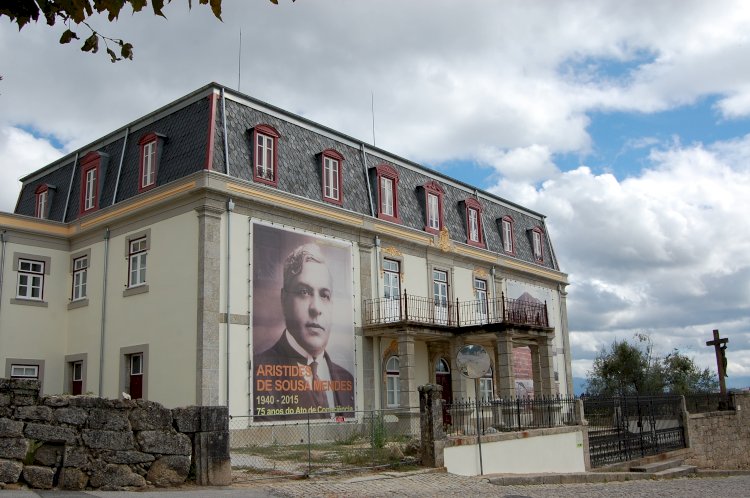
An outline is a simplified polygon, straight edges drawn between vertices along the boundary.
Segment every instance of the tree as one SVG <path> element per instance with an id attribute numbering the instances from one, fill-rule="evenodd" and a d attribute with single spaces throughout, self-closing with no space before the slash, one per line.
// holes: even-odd
<path id="1" fill-rule="evenodd" d="M 587 373 L 588 393 L 592 395 L 611 396 L 632 395 L 636 394 L 643 395 L 666 393 L 685 394 L 696 392 L 709 392 L 717 390 L 718 382 L 708 369 L 700 370 L 692 359 L 676 350 L 662 358 L 653 356 L 653 347 L 650 337 L 645 334 L 636 334 L 637 345 L 624 341 L 615 341 L 608 350 L 603 349 L 594 361 L 592 370 Z"/>
<path id="2" fill-rule="evenodd" d="M 110 22 L 116 20 L 125 5 L 129 5 L 134 13 L 140 12 L 148 5 L 148 0 L 3 0 L 0 6 L 0 18 L 6 16 L 21 29 L 32 21 L 37 22 L 41 16 L 49 26 L 53 26 L 59 21 L 67 27 L 59 40 L 61 44 L 67 44 L 74 39 L 81 40 L 74 30 L 82 25 L 91 33 L 82 41 L 81 51 L 96 53 L 99 48 L 99 39 L 103 41 L 112 62 L 133 58 L 133 45 L 122 40 L 104 36 L 91 26 L 86 20 L 96 12 L 106 14 Z M 221 20 L 221 8 L 222 0 L 198 0 L 201 5 L 209 5 L 216 18 Z M 165 4 L 171 3 L 171 0 L 151 0 L 151 6 L 154 14 L 166 18 L 162 11 Z M 119 50 L 119 54 L 110 47 L 110 43 Z M 192 8 L 192 0 L 188 0 L 188 7 Z M 273 4 L 278 4 L 278 0 L 270 0 Z"/>

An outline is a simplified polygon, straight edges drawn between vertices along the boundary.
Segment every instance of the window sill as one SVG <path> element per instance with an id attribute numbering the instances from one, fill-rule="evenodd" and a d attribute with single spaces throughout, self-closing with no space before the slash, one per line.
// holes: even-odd
<path id="1" fill-rule="evenodd" d="M 149 291 L 149 286 L 144 284 L 139 286 L 128 288 L 123 291 L 123 297 L 127 297 L 129 296 L 141 294 L 150 292 Z"/>
<path id="2" fill-rule="evenodd" d="M 20 298 L 11 298 L 10 303 L 13 304 L 24 305 L 28 306 L 41 307 L 48 307 L 48 302 L 39 300 L 28 299 Z"/>
<path id="3" fill-rule="evenodd" d="M 83 298 L 85 299 L 81 299 L 74 301 L 72 301 L 68 304 L 67 309 L 70 310 L 88 306 L 89 302 L 88 298 Z"/>

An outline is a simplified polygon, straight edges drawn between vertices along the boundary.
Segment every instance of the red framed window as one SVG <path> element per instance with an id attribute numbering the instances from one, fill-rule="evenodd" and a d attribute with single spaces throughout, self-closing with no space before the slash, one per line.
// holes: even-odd
<path id="1" fill-rule="evenodd" d="M 143 191 L 148 190 L 156 186 L 157 175 L 158 171 L 158 158 L 159 138 L 156 133 L 150 133 L 143 136 L 139 141 L 140 151 L 139 182 L 139 191 Z"/>
<path id="2" fill-rule="evenodd" d="M 506 253 L 514 255 L 515 253 L 514 226 L 514 219 L 510 216 L 504 216 L 501 220 L 501 234 L 503 246 L 503 249 Z"/>
<path id="3" fill-rule="evenodd" d="M 534 258 L 538 262 L 544 262 L 544 252 L 543 248 L 544 242 L 544 232 L 539 226 L 532 228 L 531 233 L 532 243 Z"/>
<path id="4" fill-rule="evenodd" d="M 378 189 L 378 218 L 398 223 L 402 223 L 399 216 L 398 197 L 398 186 L 399 178 L 398 173 L 395 168 L 389 165 L 383 164 L 375 167 L 377 180 L 376 184 Z"/>
<path id="5" fill-rule="evenodd" d="M 279 133 L 271 126 L 261 124 L 252 129 L 253 157 L 253 177 L 254 181 L 276 187 L 278 186 L 278 140 L 280 137 Z"/>
<path id="6" fill-rule="evenodd" d="M 35 217 L 45 219 L 48 217 L 49 209 L 49 189 L 48 185 L 44 184 L 38 187 L 35 191 Z"/>
<path id="7" fill-rule="evenodd" d="M 321 154 L 322 180 L 322 194 L 323 200 L 338 205 L 342 205 L 343 201 L 343 165 L 344 159 L 343 155 L 332 149 L 326 149 Z"/>
<path id="8" fill-rule="evenodd" d="M 435 234 L 439 233 L 443 226 L 443 196 L 444 192 L 440 185 L 435 181 L 431 181 L 422 186 L 425 193 L 425 231 Z"/>
<path id="9" fill-rule="evenodd" d="M 81 180 L 80 199 L 79 214 L 82 215 L 99 209 L 99 189 L 101 174 L 101 155 L 96 152 L 90 152 L 84 156 L 81 162 Z"/>
<path id="10" fill-rule="evenodd" d="M 482 221 L 482 205 L 474 198 L 468 198 L 464 201 L 466 209 L 466 222 L 467 244 L 478 247 L 484 248 L 485 244 L 483 236 Z"/>

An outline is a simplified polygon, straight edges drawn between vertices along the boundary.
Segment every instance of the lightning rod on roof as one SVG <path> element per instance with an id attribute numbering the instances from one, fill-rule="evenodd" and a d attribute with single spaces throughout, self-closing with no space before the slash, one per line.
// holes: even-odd
<path id="1" fill-rule="evenodd" d="M 374 147 L 375 145 L 375 125 L 374 104 L 374 93 L 375 92 L 371 91 L 371 105 L 372 125 L 373 145 Z"/>
<path id="2" fill-rule="evenodd" d="M 241 29 L 240 27 L 239 34 L 239 40 L 238 61 L 238 82 L 237 91 L 240 92 L 241 78 L 241 58 L 242 40 Z"/>

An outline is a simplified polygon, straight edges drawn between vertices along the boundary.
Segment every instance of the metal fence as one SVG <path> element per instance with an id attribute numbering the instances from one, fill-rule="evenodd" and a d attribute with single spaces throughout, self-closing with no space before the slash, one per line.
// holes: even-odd
<path id="1" fill-rule="evenodd" d="M 686 395 L 685 394 L 686 409 L 690 414 L 727 410 L 734 410 L 735 406 L 734 397 L 732 393 L 725 395 L 718 393 L 695 393 Z"/>
<path id="2" fill-rule="evenodd" d="M 246 480 L 275 477 L 306 476 L 367 468 L 388 467 L 419 463 L 420 423 L 418 409 L 357 411 L 353 418 L 340 421 L 313 419 L 273 422 L 254 422 L 251 416 L 230 416 L 230 451 L 235 480 Z"/>
<path id="3" fill-rule="evenodd" d="M 575 397 L 551 396 L 550 397 L 522 398 L 483 400 L 462 400 L 446 405 L 446 413 L 444 417 L 447 436 L 458 436 L 484 434 L 573 425 L 577 423 L 575 409 L 576 401 Z"/>
<path id="4" fill-rule="evenodd" d="M 613 463 L 617 463 L 686 447 L 684 428 L 682 416 L 682 396 L 662 395 L 664 396 L 599 398 L 583 397 L 585 418 L 588 422 L 589 448 L 592 467 L 598 467 Z"/>
<path id="5" fill-rule="evenodd" d="M 463 301 L 437 300 L 408 294 L 405 292 L 397 298 L 381 298 L 364 300 L 363 305 L 364 325 L 368 326 L 402 322 L 408 322 L 439 326 L 464 327 L 503 322 L 521 325 L 549 327 L 546 303 L 533 302 L 528 300 L 501 297 L 490 299 Z"/>

